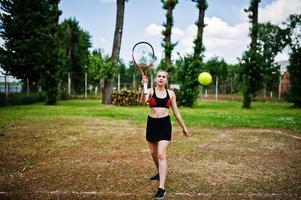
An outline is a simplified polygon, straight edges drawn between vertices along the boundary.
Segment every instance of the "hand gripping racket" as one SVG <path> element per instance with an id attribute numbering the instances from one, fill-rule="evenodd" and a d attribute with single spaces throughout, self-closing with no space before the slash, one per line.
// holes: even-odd
<path id="1" fill-rule="evenodd" d="M 147 74 L 155 59 L 154 49 L 153 49 L 152 45 L 147 42 L 142 41 L 135 44 L 132 50 L 132 59 L 139 69 L 142 75 L 142 80 L 146 80 L 147 78 Z M 144 94 L 147 94 L 147 83 L 144 82 L 143 85 L 143 90 Z M 145 74 L 144 72 L 145 70 Z"/>

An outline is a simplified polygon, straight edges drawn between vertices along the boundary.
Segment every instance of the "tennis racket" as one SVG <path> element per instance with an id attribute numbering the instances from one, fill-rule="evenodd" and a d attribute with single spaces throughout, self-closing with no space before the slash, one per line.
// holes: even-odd
<path id="1" fill-rule="evenodd" d="M 142 41 L 135 44 L 132 50 L 132 59 L 139 69 L 142 75 L 142 80 L 146 80 L 147 78 L 147 74 L 153 64 L 155 60 L 155 56 L 153 47 L 152 46 L 152 45 L 147 42 Z M 143 83 L 143 90 L 144 94 L 147 94 L 147 83 Z"/>

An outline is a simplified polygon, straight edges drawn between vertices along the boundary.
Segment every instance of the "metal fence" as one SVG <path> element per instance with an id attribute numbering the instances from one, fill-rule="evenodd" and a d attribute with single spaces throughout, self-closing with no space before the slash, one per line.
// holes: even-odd
<path id="1" fill-rule="evenodd" d="M 97 98 L 101 99 L 102 93 L 104 86 L 104 80 L 97 80 L 93 77 L 89 77 L 84 73 L 69 73 L 59 79 L 59 98 L 62 99 L 85 98 Z M 241 100 L 242 96 L 240 90 L 238 81 L 234 79 L 230 79 L 226 81 L 214 82 L 207 87 L 200 88 L 200 98 L 204 99 L 221 100 Z M 0 88 L 1 102 L 4 96 L 7 99 L 17 98 L 17 94 L 21 93 L 29 98 L 31 95 L 35 96 L 39 95 L 41 88 L 33 90 L 29 88 L 28 79 L 25 83 L 11 76 L 1 76 L 0 77 Z M 126 79 L 119 73 L 114 79 L 113 91 L 127 90 L 128 91 L 139 92 L 141 89 L 141 81 L 138 76 L 134 75 L 131 77 Z M 272 91 L 267 91 L 263 90 L 258 92 L 256 99 L 266 101 L 276 101 L 283 100 L 280 92 L 277 88 Z M 155 83 L 153 75 L 149 79 L 149 83 L 148 87 L 154 87 Z M 169 83 L 170 89 L 179 89 L 180 86 L 176 83 Z"/>
<path id="2" fill-rule="evenodd" d="M 22 82 L 21 84 L 20 80 L 13 78 L 15 77 L 9 76 L 0 76 L 0 93 L 17 93 L 21 92 L 22 88 Z"/>

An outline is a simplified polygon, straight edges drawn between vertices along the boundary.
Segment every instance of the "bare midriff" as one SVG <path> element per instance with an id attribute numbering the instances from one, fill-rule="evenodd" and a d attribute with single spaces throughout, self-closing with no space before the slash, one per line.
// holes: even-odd
<path id="1" fill-rule="evenodd" d="M 150 108 L 150 111 L 149 116 L 153 118 L 161 118 L 165 117 L 169 115 L 168 110 L 167 108 L 155 107 L 154 108 Z"/>

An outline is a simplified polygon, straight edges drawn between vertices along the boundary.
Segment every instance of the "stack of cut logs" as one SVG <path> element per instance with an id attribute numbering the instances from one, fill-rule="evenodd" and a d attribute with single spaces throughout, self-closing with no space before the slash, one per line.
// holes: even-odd
<path id="1" fill-rule="evenodd" d="M 117 105 L 139 105 L 139 102 L 140 94 L 132 92 L 133 91 L 121 91 L 117 92 L 113 92 L 112 97 L 112 104 Z"/>

